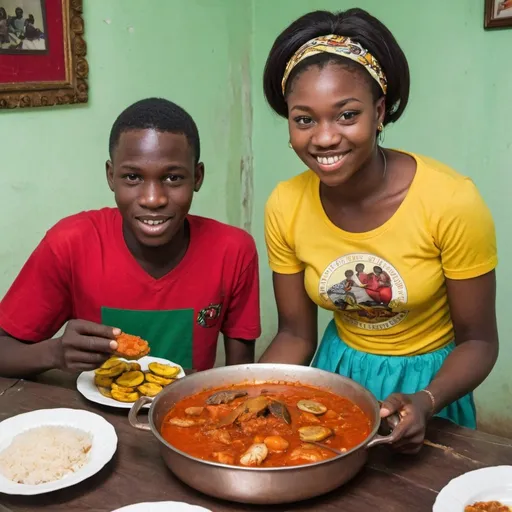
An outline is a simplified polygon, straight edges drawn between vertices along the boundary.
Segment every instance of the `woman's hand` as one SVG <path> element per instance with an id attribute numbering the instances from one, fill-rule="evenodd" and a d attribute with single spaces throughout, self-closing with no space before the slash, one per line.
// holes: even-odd
<path id="1" fill-rule="evenodd" d="M 413 454 L 418 453 L 423 445 L 427 423 L 433 414 L 433 405 L 431 400 L 427 393 L 423 392 L 419 392 L 414 394 L 406 394 L 396 393 L 391 395 L 382 403 L 380 412 L 381 418 L 386 418 L 395 413 L 400 414 L 401 420 L 391 435 L 392 440 L 391 445 L 393 449 L 402 453 Z"/>

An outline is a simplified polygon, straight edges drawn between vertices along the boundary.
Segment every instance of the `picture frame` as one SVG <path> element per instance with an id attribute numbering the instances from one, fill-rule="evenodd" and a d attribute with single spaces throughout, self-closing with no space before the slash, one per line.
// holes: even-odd
<path id="1" fill-rule="evenodd" d="M 484 28 L 487 29 L 503 28 L 512 27 L 512 0 L 485 0 Z"/>
<path id="2" fill-rule="evenodd" d="M 0 109 L 7 109 L 88 103 L 88 64 L 86 59 L 87 47 L 84 38 L 83 0 L 1 0 L 0 19 L 0 93 Z"/>

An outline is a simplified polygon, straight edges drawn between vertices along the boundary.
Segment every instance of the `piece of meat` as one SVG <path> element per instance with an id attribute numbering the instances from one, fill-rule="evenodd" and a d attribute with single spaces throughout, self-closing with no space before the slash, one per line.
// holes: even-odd
<path id="1" fill-rule="evenodd" d="M 235 459 L 234 455 L 228 452 L 214 452 L 212 455 L 217 461 L 223 464 L 234 465 L 235 461 Z"/>
<path id="2" fill-rule="evenodd" d="M 326 457 L 319 448 L 311 444 L 303 443 L 302 445 L 294 449 L 289 456 L 289 460 L 292 461 L 301 460 L 309 462 L 318 462 L 325 459 Z"/>
<path id="3" fill-rule="evenodd" d="M 317 424 L 321 423 L 321 421 L 318 417 L 311 413 L 307 412 L 302 412 L 300 416 L 301 423 L 302 422 L 306 424 Z"/>
<path id="4" fill-rule="evenodd" d="M 209 431 L 209 433 L 215 441 L 228 445 L 232 444 L 232 439 L 230 434 L 228 431 L 224 430 L 216 429 L 214 429 Z"/>
<path id="5" fill-rule="evenodd" d="M 228 406 L 224 405 L 220 405 L 216 406 L 206 406 L 206 410 L 207 410 L 212 420 L 216 421 L 220 418 L 224 417 L 232 411 L 232 408 Z"/>

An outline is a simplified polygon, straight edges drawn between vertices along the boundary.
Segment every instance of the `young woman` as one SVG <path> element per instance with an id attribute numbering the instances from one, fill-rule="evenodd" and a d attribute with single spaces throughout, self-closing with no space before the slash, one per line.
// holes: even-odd
<path id="1" fill-rule="evenodd" d="M 382 418 L 399 411 L 403 419 L 394 434 L 394 446 L 404 452 L 416 452 L 421 447 L 428 418 L 435 414 L 471 428 L 477 426 L 472 391 L 489 375 L 498 355 L 498 339 L 495 314 L 495 269 L 497 262 L 494 222 L 472 181 L 439 162 L 421 155 L 380 147 L 379 136 L 387 125 L 400 119 L 409 98 L 409 67 L 405 56 L 392 34 L 381 22 L 358 8 L 336 14 L 324 11 L 312 12 L 295 21 L 277 38 L 271 50 L 264 73 L 264 89 L 267 100 L 276 113 L 288 120 L 290 144 L 309 170 L 275 187 L 266 206 L 266 239 L 279 317 L 279 331 L 260 361 L 310 364 L 317 347 L 317 307 L 333 311 L 334 317 L 326 329 L 312 366 L 350 377 L 370 390 L 382 403 Z M 349 272 L 354 285 L 367 293 L 335 293 Z"/>

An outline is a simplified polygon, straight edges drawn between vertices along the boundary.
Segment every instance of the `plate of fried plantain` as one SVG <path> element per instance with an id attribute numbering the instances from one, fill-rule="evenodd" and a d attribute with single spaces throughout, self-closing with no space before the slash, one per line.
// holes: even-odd
<path id="1" fill-rule="evenodd" d="M 77 380 L 77 390 L 88 400 L 104 405 L 120 408 L 130 409 L 135 401 L 141 396 L 147 396 L 154 397 L 177 379 L 185 377 L 185 372 L 181 366 L 165 359 L 149 356 L 143 357 L 136 361 L 128 360 L 114 356 L 105 361 L 98 369 L 81 373 Z"/>

